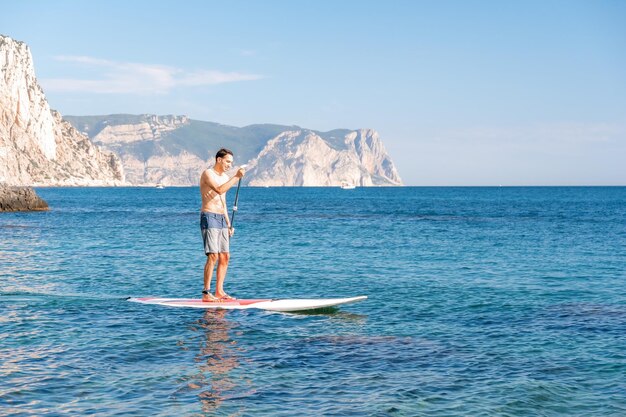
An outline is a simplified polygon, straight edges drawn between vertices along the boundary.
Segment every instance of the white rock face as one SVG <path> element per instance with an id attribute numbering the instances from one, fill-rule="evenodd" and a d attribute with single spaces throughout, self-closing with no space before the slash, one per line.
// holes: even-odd
<path id="1" fill-rule="evenodd" d="M 235 152 L 236 164 L 246 163 L 250 165 L 243 183 L 255 186 L 338 186 L 345 183 L 357 186 L 388 186 L 403 185 L 400 178 L 376 131 L 371 129 L 351 130 L 337 130 L 325 133 L 285 126 L 254 125 L 241 128 L 188 119 L 184 116 L 112 115 L 108 116 L 71 116 L 67 117 L 80 129 L 90 133 L 92 141 L 117 154 L 122 161 L 127 181 L 135 185 L 197 185 L 202 171 L 214 163 L 213 156 L 219 147 L 232 148 Z"/>
<path id="2" fill-rule="evenodd" d="M 118 159 L 112 154 L 103 152 L 61 118 L 60 114 L 51 110 L 43 92 L 36 79 L 31 54 L 27 45 L 0 34 L 0 181 L 13 185 L 120 185 L 124 183 L 123 169 Z"/>
<path id="3" fill-rule="evenodd" d="M 106 150 L 115 153 L 120 159 L 124 168 L 126 181 L 130 184 L 137 185 L 191 185 L 197 183 L 201 172 L 211 163 L 183 150 L 173 153 L 165 149 L 160 143 L 163 135 L 189 123 L 187 116 L 172 116 L 141 115 L 136 117 L 137 122 L 120 123 L 116 121 L 112 122 L 105 120 L 99 126 L 100 130 L 89 133 L 89 125 L 76 122 L 77 127 L 87 134 L 91 134 L 91 141 Z M 80 117 L 70 117 L 70 119 L 80 119 Z"/>
<path id="4" fill-rule="evenodd" d="M 107 126 L 92 138 L 92 142 L 109 146 L 113 146 L 148 140 L 159 140 L 165 132 L 172 131 L 188 122 L 187 116 L 159 116 L 151 115 L 148 120 L 137 124 L 127 124 Z"/>
<path id="5" fill-rule="evenodd" d="M 169 185 L 194 185 L 198 183 L 200 175 L 212 162 L 202 160 L 196 156 L 186 152 L 176 155 L 168 155 L 164 153 L 151 156 L 147 160 L 143 161 L 131 154 L 124 154 L 121 158 L 126 173 L 126 177 L 129 182 L 135 185 L 154 185 L 158 184 Z"/>
<path id="6" fill-rule="evenodd" d="M 268 142 L 257 158 L 250 161 L 247 184 L 255 186 L 338 186 L 344 183 L 360 186 L 385 185 L 402 185 L 402 182 L 391 160 L 384 149 L 376 131 L 368 129 L 349 132 L 344 139 L 345 149 L 334 149 L 328 142 L 312 131 L 302 130 L 284 132 Z"/>

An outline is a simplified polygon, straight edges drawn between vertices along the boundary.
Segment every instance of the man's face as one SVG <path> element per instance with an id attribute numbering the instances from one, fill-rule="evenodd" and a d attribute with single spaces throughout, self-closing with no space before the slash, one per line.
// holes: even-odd
<path id="1" fill-rule="evenodd" d="M 218 164 L 221 164 L 222 170 L 227 171 L 231 169 L 233 162 L 233 156 L 228 154 L 223 157 L 217 159 Z"/>

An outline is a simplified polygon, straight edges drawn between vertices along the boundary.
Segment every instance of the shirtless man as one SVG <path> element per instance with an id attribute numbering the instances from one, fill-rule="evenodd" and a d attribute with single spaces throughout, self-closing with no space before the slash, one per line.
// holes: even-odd
<path id="1" fill-rule="evenodd" d="M 231 227 L 225 197 L 226 192 L 244 176 L 245 170 L 241 167 L 234 176 L 229 178 L 226 172 L 231 169 L 233 161 L 233 152 L 227 149 L 220 149 L 217 153 L 214 167 L 207 169 L 202 173 L 200 181 L 200 188 L 202 203 L 200 221 L 205 253 L 207 257 L 204 269 L 204 283 L 202 300 L 206 302 L 215 301 L 225 301 L 234 300 L 234 298 L 225 293 L 223 287 L 229 261 L 229 241 L 235 230 Z M 215 295 L 210 294 L 210 284 L 214 267 L 217 262 L 216 284 Z"/>

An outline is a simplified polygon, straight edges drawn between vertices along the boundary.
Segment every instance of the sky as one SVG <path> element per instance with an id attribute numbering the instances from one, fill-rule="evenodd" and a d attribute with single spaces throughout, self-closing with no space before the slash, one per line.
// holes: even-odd
<path id="1" fill-rule="evenodd" d="M 235 126 L 265 123 L 292 125 L 318 130 L 373 128 L 378 131 L 406 186 L 475 185 L 626 185 L 626 1 L 471 1 L 264 0 L 260 1 L 65 1 L 0 0 L 0 33 L 30 45 L 37 77 L 51 106 L 65 115 L 136 114 L 173 114 Z"/>

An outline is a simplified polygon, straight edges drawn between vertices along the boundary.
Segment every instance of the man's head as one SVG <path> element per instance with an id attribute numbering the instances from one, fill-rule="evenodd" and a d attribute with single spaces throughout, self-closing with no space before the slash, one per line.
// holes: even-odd
<path id="1" fill-rule="evenodd" d="M 223 148 L 216 153 L 216 160 L 215 167 L 220 170 L 224 172 L 230 170 L 233 162 L 233 152 L 227 149 Z"/>

